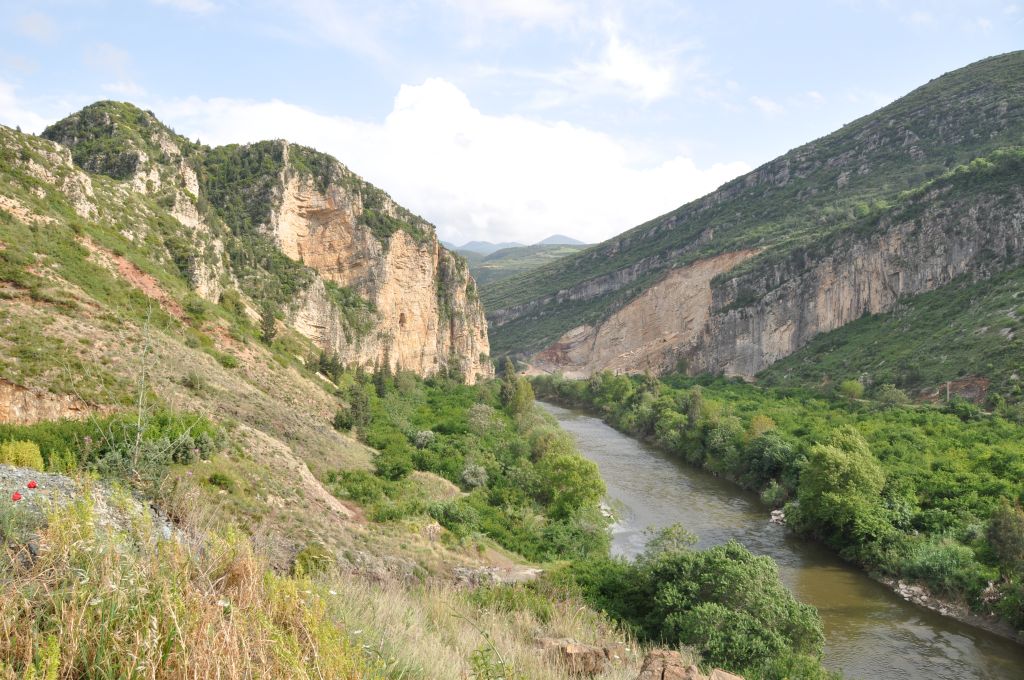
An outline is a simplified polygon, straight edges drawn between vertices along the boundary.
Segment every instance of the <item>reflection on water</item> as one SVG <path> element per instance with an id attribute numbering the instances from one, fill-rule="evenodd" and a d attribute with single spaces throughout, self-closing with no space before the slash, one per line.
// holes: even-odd
<path id="1" fill-rule="evenodd" d="M 644 549 L 647 527 L 662 528 L 678 522 L 699 536 L 699 548 L 736 539 L 754 553 L 771 556 L 779 565 L 781 578 L 800 600 L 818 607 L 826 632 L 825 664 L 849 677 L 870 680 L 897 675 L 908 680 L 1024 680 L 1024 647 L 907 603 L 818 545 L 792 537 L 783 527 L 768 523 L 768 511 L 753 494 L 651 448 L 607 426 L 597 418 L 549 404 L 542 404 L 576 439 L 583 454 L 598 464 L 619 522 L 613 528 L 613 552 L 633 557 Z"/>

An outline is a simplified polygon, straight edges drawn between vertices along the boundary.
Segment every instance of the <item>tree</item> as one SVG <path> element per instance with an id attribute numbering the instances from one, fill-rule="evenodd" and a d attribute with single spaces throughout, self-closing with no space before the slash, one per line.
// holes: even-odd
<path id="1" fill-rule="evenodd" d="M 577 454 L 563 454 L 548 455 L 542 458 L 536 467 L 539 488 L 537 495 L 547 506 L 549 516 L 554 519 L 563 519 L 588 506 L 597 504 L 604 495 L 606 490 L 596 464 Z"/>
<path id="2" fill-rule="evenodd" d="M 991 517 L 987 533 L 987 539 L 993 551 L 1001 563 L 1007 570 L 1012 571 L 1024 572 L 1024 510 L 1019 506 L 1012 506 L 1005 498 L 1001 502 Z"/>
<path id="3" fill-rule="evenodd" d="M 352 426 L 362 428 L 369 424 L 371 416 L 370 399 L 362 385 L 357 383 L 349 388 L 349 410 Z"/>
<path id="4" fill-rule="evenodd" d="M 793 523 L 797 529 L 818 536 L 831 546 L 840 550 L 849 547 L 859 548 L 883 537 L 892 530 L 881 496 L 885 481 L 884 472 L 860 434 L 849 425 L 834 431 L 826 441 L 811 448 L 806 466 L 800 478 L 798 494 L 799 503 L 793 514 Z"/>
<path id="5" fill-rule="evenodd" d="M 271 345 L 276 335 L 276 316 L 274 307 L 270 302 L 266 302 L 261 306 L 260 324 L 262 341 L 267 345 Z"/>
<path id="6" fill-rule="evenodd" d="M 858 380 L 849 379 L 841 382 L 838 389 L 840 394 L 845 397 L 852 400 L 862 398 L 865 390 L 864 385 Z"/>
<path id="7" fill-rule="evenodd" d="M 908 404 L 910 400 L 908 396 L 904 391 L 897 388 L 892 384 L 882 384 L 875 389 L 875 399 L 886 406 L 896 406 Z"/>

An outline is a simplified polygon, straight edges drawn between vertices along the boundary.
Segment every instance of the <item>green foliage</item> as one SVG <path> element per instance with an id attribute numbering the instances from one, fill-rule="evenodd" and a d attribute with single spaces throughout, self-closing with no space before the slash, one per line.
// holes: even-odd
<path id="1" fill-rule="evenodd" d="M 276 312 L 272 304 L 265 302 L 261 309 L 260 319 L 261 339 L 266 345 L 271 345 L 277 333 L 276 326 Z"/>
<path id="2" fill-rule="evenodd" d="M 839 394 L 849 399 L 859 399 L 863 397 L 865 391 L 865 387 L 860 381 L 849 379 L 841 382 L 838 389 Z"/>
<path id="3" fill-rule="evenodd" d="M 376 474 L 341 472 L 328 476 L 333 494 L 365 504 L 372 520 L 393 521 L 416 515 L 433 517 L 457 539 L 477 541 L 484 537 L 536 561 L 602 554 L 608 550 L 607 520 L 599 514 L 598 503 L 605 490 L 595 465 L 581 457 L 565 432 L 560 437 L 552 419 L 530 403 L 513 416 L 499 407 L 499 386 L 484 382 L 471 387 L 439 376 L 425 382 L 406 374 L 399 374 L 381 396 L 371 383 L 354 376 L 350 393 L 365 401 L 367 417 L 359 436 L 379 453 L 375 456 Z M 426 497 L 415 476 L 407 474 L 414 469 L 432 472 L 469 491 L 465 496 L 445 499 Z"/>
<path id="4" fill-rule="evenodd" d="M 44 462 L 37 443 L 30 441 L 5 441 L 0 444 L 0 464 L 30 468 L 41 471 L 44 469 Z"/>
<path id="5" fill-rule="evenodd" d="M 320 542 L 312 542 L 301 549 L 295 556 L 292 567 L 292 574 L 297 577 L 314 577 L 322 575 L 328 572 L 334 567 L 336 559 L 332 551 Z"/>
<path id="6" fill-rule="evenodd" d="M 891 403 L 886 409 L 864 400 L 826 399 L 819 393 L 767 389 L 723 379 L 672 377 L 661 380 L 600 373 L 585 381 L 568 381 L 552 375 L 531 380 L 540 398 L 593 409 L 615 427 L 646 439 L 690 462 L 716 472 L 762 494 L 764 500 L 775 507 L 795 498 L 786 508 L 787 525 L 798 532 L 819 538 L 846 558 L 876 572 L 920 581 L 952 598 L 966 600 L 982 610 L 996 609 L 1012 620 L 1018 620 L 1020 570 L 1005 563 L 1002 545 L 1014 545 L 1016 515 L 1007 511 L 1024 500 L 1024 428 L 1017 422 L 964 409 L 960 401 L 945 409 Z M 1002 576 L 997 602 L 982 594 L 986 581 Z"/>
<path id="7" fill-rule="evenodd" d="M 783 680 L 799 667 L 804 678 L 829 678 L 819 664 L 824 638 L 820 619 L 812 607 L 800 604 L 780 582 L 777 565 L 768 557 L 756 557 L 735 541 L 699 552 L 684 548 L 676 540 L 656 541 L 657 548 L 632 563 L 616 559 L 602 558 L 580 563 L 554 576 L 556 582 L 566 582 L 579 589 L 591 604 L 628 624 L 642 639 L 671 646 L 686 645 L 694 648 L 709 665 L 725 667 L 753 678 Z"/>
<path id="8" fill-rule="evenodd" d="M 84 421 L 65 420 L 40 422 L 32 425 L 0 425 L 0 441 L 30 442 L 37 447 L 46 470 L 65 472 L 80 467 L 100 474 L 146 485 L 157 483 L 172 465 L 192 463 L 201 458 L 208 458 L 220 448 L 223 437 L 222 431 L 203 416 L 159 410 L 142 419 L 126 414 Z"/>
<path id="9" fill-rule="evenodd" d="M 478 587 L 468 592 L 467 599 L 479 608 L 506 614 L 512 614 L 519 611 L 529 612 L 536 620 L 545 623 L 550 620 L 554 612 L 551 594 L 545 591 L 542 583 L 536 581 L 522 584 L 502 584 Z"/>
<path id="10" fill-rule="evenodd" d="M 901 301 L 897 311 L 878 315 L 867 315 L 834 331 L 817 336 L 804 348 L 772 365 L 758 376 L 759 383 L 781 386 L 814 386 L 835 381 L 847 375 L 858 375 L 877 385 L 889 384 L 910 394 L 934 392 L 944 399 L 946 382 L 976 376 L 989 380 L 989 393 L 1001 395 L 1011 402 L 1020 401 L 1024 394 L 1020 376 L 1024 375 L 1024 315 L 1017 312 L 1021 304 L 1020 292 L 1024 287 L 1024 267 L 1016 267 L 981 281 L 965 275 L 939 289 Z M 874 398 L 887 404 L 887 395 L 877 386 Z"/>
<path id="11" fill-rule="evenodd" d="M 466 251 L 459 251 L 468 261 L 470 272 L 478 285 L 482 287 L 521 273 L 527 272 L 545 264 L 579 252 L 587 248 L 587 246 L 562 244 L 535 244 L 537 245 L 505 248 L 484 256 Z"/>

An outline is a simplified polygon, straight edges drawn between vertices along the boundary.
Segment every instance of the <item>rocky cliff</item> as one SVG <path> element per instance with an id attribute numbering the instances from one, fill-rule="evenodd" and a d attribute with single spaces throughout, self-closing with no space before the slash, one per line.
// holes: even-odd
<path id="1" fill-rule="evenodd" d="M 432 225 L 402 207 L 328 155 L 282 141 L 212 148 L 184 139 L 162 124 L 151 114 L 127 104 L 99 102 L 49 127 L 43 136 L 66 148 L 84 175 L 114 179 L 117 193 L 141 196 L 153 214 L 133 225 L 133 238 L 158 240 L 198 296 L 213 302 L 237 294 L 253 320 L 270 311 L 345 364 L 359 364 L 369 368 L 386 363 L 424 375 L 452 369 L 470 381 L 492 374 L 485 320 L 473 280 L 463 260 L 440 246 Z"/>
<path id="2" fill-rule="evenodd" d="M 690 372 L 720 372 L 749 378 L 806 345 L 816 335 L 839 328 L 867 314 L 887 312 L 908 297 L 935 290 L 963 276 L 979 280 L 1024 263 L 1024 178 L 1019 160 L 982 171 L 1006 181 L 989 182 L 985 190 L 977 191 L 977 180 L 968 172 L 939 182 L 901 206 L 866 221 L 870 233 L 846 232 L 824 243 L 797 251 L 780 260 L 768 259 L 741 272 L 734 269 L 758 253 L 750 249 L 703 259 L 676 269 L 602 322 L 573 329 L 535 357 L 538 368 L 579 376 L 606 369 L 621 372 L 664 372 L 684 365 Z"/>
<path id="3" fill-rule="evenodd" d="M 584 375 L 603 368 L 623 371 L 670 370 L 685 364 L 690 371 L 708 371 L 750 376 L 806 344 L 815 335 L 838 328 L 866 314 L 890 310 L 899 300 L 936 289 L 962 275 L 977 280 L 1021 263 L 1012 231 L 1019 222 L 1015 194 L 1024 178 L 1015 157 L 1024 141 L 1024 51 L 987 59 L 937 78 L 882 109 L 792 151 L 727 184 L 712 193 L 594 247 L 522 275 L 483 288 L 493 346 L 498 353 L 520 355 L 543 369 Z M 998 164 L 999 181 L 985 169 Z"/>

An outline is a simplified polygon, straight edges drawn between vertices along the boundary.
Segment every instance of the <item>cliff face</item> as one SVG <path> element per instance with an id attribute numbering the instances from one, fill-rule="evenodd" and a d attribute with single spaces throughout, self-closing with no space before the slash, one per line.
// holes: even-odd
<path id="1" fill-rule="evenodd" d="M 938 77 L 878 111 L 848 123 L 830 134 L 803 145 L 726 184 L 713 192 L 582 252 L 484 287 L 482 295 L 491 325 L 491 341 L 496 352 L 529 356 L 562 340 L 566 333 L 579 340 L 580 328 L 603 324 L 677 269 L 726 254 L 756 248 L 780 260 L 805 247 L 846 233 L 866 214 L 901 202 L 903 195 L 963 165 L 1005 149 L 1021 147 L 1024 136 L 1024 51 L 990 58 Z"/>
<path id="2" fill-rule="evenodd" d="M 868 235 L 852 232 L 795 253 L 776 263 L 768 259 L 734 276 L 727 273 L 757 253 L 752 250 L 738 251 L 696 261 L 673 271 L 600 323 L 574 328 L 533 358 L 538 368 L 578 377 L 605 369 L 622 372 L 667 371 L 684 364 L 690 373 L 709 372 L 750 377 L 807 344 L 815 335 L 841 327 L 865 315 L 890 311 L 902 299 L 939 288 L 964 275 L 981 280 L 1024 261 L 1024 198 L 1018 169 L 1011 177 L 1007 192 L 974 194 L 954 185 L 936 189 L 916 198 L 910 206 L 881 216 Z"/>
<path id="3" fill-rule="evenodd" d="M 320 190 L 311 177 L 302 177 L 287 166 L 282 173 L 281 198 L 270 215 L 272 234 L 283 253 L 315 270 L 323 280 L 314 280 L 288 311 L 289 322 L 299 331 L 346 362 L 371 366 L 388 362 L 390 366 L 428 375 L 454 363 L 470 382 L 492 374 L 484 313 L 465 263 L 441 246 L 431 231 L 423 236 L 398 229 L 382 242 L 360 218 L 365 212 L 362 194 L 335 182 Z M 354 292 L 369 305 L 359 311 L 363 324 L 338 307 L 325 281 Z M 387 196 L 377 198 L 379 212 L 395 220 L 402 212 Z"/>
<path id="4" fill-rule="evenodd" d="M 125 103 L 99 102 L 49 127 L 43 136 L 70 150 L 68 161 L 89 172 L 113 178 L 120 194 L 141 196 L 159 232 L 131 236 L 160 242 L 196 295 L 216 303 L 224 293 L 236 291 L 254 321 L 260 308 L 271 308 L 277 316 L 344 363 L 371 367 L 385 363 L 426 376 L 442 370 L 457 370 L 469 381 L 493 374 L 483 309 L 465 262 L 440 246 L 432 225 L 395 203 L 387 194 L 367 183 L 330 156 L 282 141 L 208 148 L 177 135 L 150 114 Z"/>

